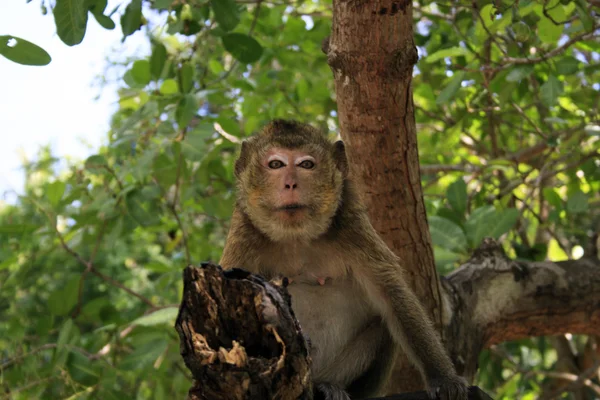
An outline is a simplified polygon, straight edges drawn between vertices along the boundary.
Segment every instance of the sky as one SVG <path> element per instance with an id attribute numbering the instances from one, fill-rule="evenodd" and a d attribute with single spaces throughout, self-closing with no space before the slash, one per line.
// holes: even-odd
<path id="1" fill-rule="evenodd" d="M 107 64 L 106 57 L 116 48 L 123 57 L 143 51 L 143 38 L 139 32 L 130 37 L 122 45 L 118 17 L 112 16 L 118 26 L 112 31 L 108 31 L 99 26 L 93 18 L 89 18 L 85 38 L 80 45 L 70 47 L 62 43 L 58 37 L 51 12 L 44 16 L 40 11 L 40 0 L 34 0 L 28 4 L 23 0 L 0 0 L 0 35 L 13 35 L 32 42 L 45 49 L 52 56 L 52 61 L 48 66 L 36 67 L 19 65 L 0 56 L 0 201 L 15 202 L 17 193 L 23 193 L 24 175 L 22 169 L 22 155 L 32 160 L 42 145 L 50 144 L 54 155 L 60 157 L 69 156 L 74 159 L 84 159 L 105 143 L 111 114 L 117 109 L 117 86 L 113 84 L 101 89 L 95 79 L 102 74 Z M 118 1 L 109 0 L 107 10 L 113 10 Z M 100 99 L 94 99 L 101 93 Z"/>

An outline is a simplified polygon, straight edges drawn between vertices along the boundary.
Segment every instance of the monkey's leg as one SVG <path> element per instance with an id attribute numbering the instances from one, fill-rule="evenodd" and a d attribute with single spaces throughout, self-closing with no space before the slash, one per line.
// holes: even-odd
<path id="1" fill-rule="evenodd" d="M 352 399 L 359 399 L 379 396 L 383 395 L 383 389 L 385 384 L 388 380 L 394 365 L 397 351 L 397 347 L 387 329 L 383 329 L 379 334 L 379 346 L 376 351 L 375 355 L 370 366 L 364 373 L 354 380 L 347 388 L 348 393 L 350 394 Z"/>
<path id="2" fill-rule="evenodd" d="M 377 319 L 371 323 L 345 346 L 335 358 L 329 362 L 326 369 L 316 369 L 313 377 L 317 388 L 320 383 L 325 382 L 330 385 L 338 385 L 338 387 L 345 387 L 351 394 L 352 399 L 376 395 L 389 376 L 395 355 L 395 348 L 394 343 L 385 326 L 381 320 Z"/>

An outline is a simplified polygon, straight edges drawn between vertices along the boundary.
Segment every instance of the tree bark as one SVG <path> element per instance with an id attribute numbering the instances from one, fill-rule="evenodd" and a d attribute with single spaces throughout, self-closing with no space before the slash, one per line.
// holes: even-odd
<path id="1" fill-rule="evenodd" d="M 194 383 L 188 394 L 189 400 L 239 400 L 272 399 L 291 400 L 312 398 L 312 388 L 309 374 L 310 360 L 306 341 L 290 306 L 290 297 L 285 288 L 271 284 L 260 277 L 241 270 L 223 272 L 220 267 L 210 264 L 203 264 L 202 268 L 187 267 L 184 271 L 184 293 L 176 323 L 176 328 L 180 337 L 180 351 L 186 365 L 193 375 Z"/>
<path id="2" fill-rule="evenodd" d="M 408 281 L 442 334 L 443 309 L 438 275 L 436 271 L 421 187 L 417 141 L 411 85 L 413 66 L 418 60 L 417 51 L 413 42 L 412 2 L 408 0 L 334 0 L 332 34 L 324 48 L 335 79 L 339 121 L 342 139 L 346 142 L 352 173 L 363 189 L 372 224 L 387 244 L 403 261 Z M 420 389 L 424 387 L 419 373 L 401 357 L 393 374 L 395 379 L 387 392 L 394 392 Z"/>
<path id="3" fill-rule="evenodd" d="M 474 253 L 470 260 L 446 277 L 443 282 L 445 302 L 451 311 L 449 320 L 444 329 L 448 349 L 459 373 L 472 380 L 477 368 L 477 360 L 481 350 L 502 342 L 534 336 L 557 335 L 566 333 L 596 335 L 600 334 L 600 260 L 592 257 L 559 262 L 519 262 L 507 258 L 500 245 L 493 240 L 487 238 Z"/>

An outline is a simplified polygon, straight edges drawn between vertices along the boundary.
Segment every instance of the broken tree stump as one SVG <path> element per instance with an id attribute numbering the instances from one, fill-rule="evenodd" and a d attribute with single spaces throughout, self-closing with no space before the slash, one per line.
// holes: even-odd
<path id="1" fill-rule="evenodd" d="M 238 269 L 226 271 L 213 264 L 205 263 L 199 268 L 189 266 L 184 271 L 184 292 L 175 327 L 180 335 L 180 351 L 186 365 L 193 375 L 194 383 L 188 394 L 189 400 L 213 400 L 274 399 L 291 400 L 312 398 L 312 389 L 309 375 L 310 365 L 307 343 L 293 314 L 290 304 L 290 297 L 284 287 L 272 284 L 260 277 Z"/>
<path id="2" fill-rule="evenodd" d="M 294 315 L 285 282 L 279 285 L 267 281 L 261 277 L 240 269 L 224 271 L 217 265 L 206 263 L 199 268 L 190 266 L 184 270 L 184 292 L 175 327 L 180 337 L 180 352 L 194 379 L 193 385 L 188 394 L 188 400 L 312 400 L 312 383 L 310 377 L 310 358 L 308 354 L 308 344 Z M 371 400 L 429 400 L 428 394 L 424 391 L 394 395 Z M 492 400 L 489 396 L 473 385 L 469 392 L 469 400 Z"/>

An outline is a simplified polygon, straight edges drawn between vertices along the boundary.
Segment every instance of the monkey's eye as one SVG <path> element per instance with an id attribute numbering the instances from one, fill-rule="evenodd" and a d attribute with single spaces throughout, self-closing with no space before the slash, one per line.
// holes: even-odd
<path id="1" fill-rule="evenodd" d="M 268 163 L 268 167 L 272 169 L 278 169 L 283 167 L 284 165 L 284 163 L 282 161 L 278 160 L 273 160 Z"/>
<path id="2" fill-rule="evenodd" d="M 309 160 L 305 160 L 298 164 L 299 167 L 307 169 L 312 169 L 315 165 L 313 161 Z"/>

